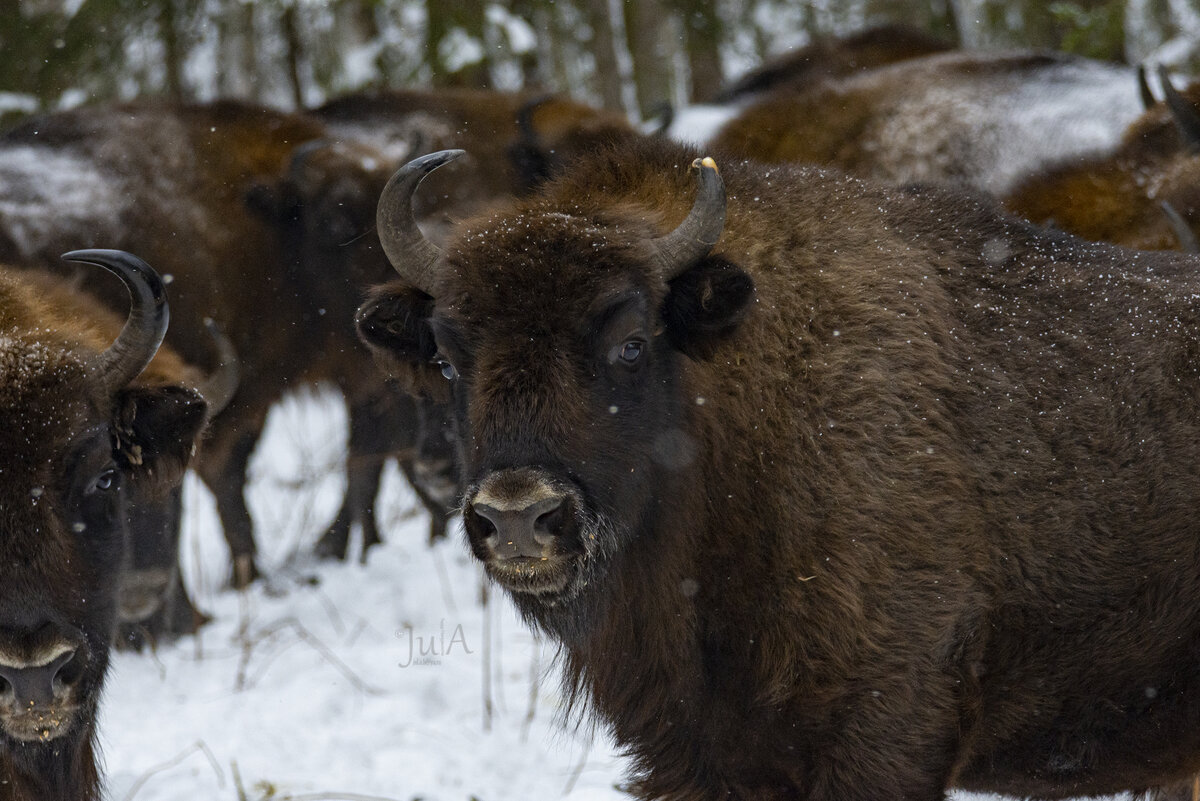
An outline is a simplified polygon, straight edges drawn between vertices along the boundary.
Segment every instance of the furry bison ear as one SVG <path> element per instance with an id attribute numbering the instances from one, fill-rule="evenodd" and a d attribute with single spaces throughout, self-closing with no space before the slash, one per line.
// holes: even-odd
<path id="1" fill-rule="evenodd" d="M 437 352 L 437 346 L 429 320 L 434 308 L 434 300 L 427 294 L 401 281 L 397 281 L 373 289 L 356 314 L 356 324 L 360 338 L 367 344 L 384 370 L 398 381 L 406 392 L 442 402 L 449 401 L 449 383 L 433 360 Z"/>
<path id="2" fill-rule="evenodd" d="M 716 346 L 735 331 L 749 312 L 754 293 L 754 283 L 750 276 L 736 265 L 720 257 L 708 257 L 670 282 L 670 290 L 664 305 L 663 314 L 667 335 L 675 347 L 695 360 L 708 358 Z"/>
<path id="3" fill-rule="evenodd" d="M 123 472 L 154 495 L 163 494 L 178 483 L 191 458 L 198 438 L 206 422 L 207 404 L 203 397 L 193 389 L 174 385 L 156 386 L 131 386 L 118 394 L 115 427 L 116 455 Z"/>

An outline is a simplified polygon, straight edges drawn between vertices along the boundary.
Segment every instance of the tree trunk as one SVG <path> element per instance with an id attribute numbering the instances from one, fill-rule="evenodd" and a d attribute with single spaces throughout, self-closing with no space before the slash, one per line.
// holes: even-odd
<path id="1" fill-rule="evenodd" d="M 588 20 L 593 32 L 591 51 L 595 60 L 595 78 L 598 93 L 605 108 L 616 110 L 623 110 L 620 69 L 616 51 L 616 42 L 610 13 L 608 0 L 587 0 Z"/>
<path id="2" fill-rule="evenodd" d="M 304 94 L 300 70 L 302 46 L 296 15 L 295 5 L 289 5 L 284 11 L 281 22 L 286 45 L 286 59 L 287 75 L 293 103 L 295 108 L 299 109 L 304 108 L 305 104 Z"/>
<path id="3" fill-rule="evenodd" d="M 658 0 L 625 0 L 626 24 L 629 49 L 632 55 L 638 106 L 643 119 L 653 116 L 672 100 L 671 83 L 671 43 L 668 39 L 667 12 Z"/>
<path id="4" fill-rule="evenodd" d="M 173 0 L 159 0 L 158 25 L 164 48 L 166 87 L 168 96 L 174 101 L 181 102 L 187 98 L 182 74 L 182 66 L 185 55 L 180 41 L 177 11 Z"/>
<path id="5" fill-rule="evenodd" d="M 426 59 L 431 68 L 434 85 L 490 88 L 491 84 L 484 34 L 485 21 L 483 4 L 469 0 L 427 0 Z"/>
<path id="6" fill-rule="evenodd" d="M 698 102 L 711 95 L 723 85 L 724 79 L 720 61 L 719 47 L 722 30 L 714 3 L 709 0 L 674 0 L 674 6 L 681 16 L 685 33 L 687 58 L 691 77 L 690 100 Z"/>

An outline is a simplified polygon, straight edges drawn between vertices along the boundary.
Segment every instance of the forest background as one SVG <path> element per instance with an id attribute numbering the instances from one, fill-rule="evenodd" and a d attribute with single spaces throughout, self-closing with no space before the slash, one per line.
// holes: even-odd
<path id="1" fill-rule="evenodd" d="M 875 24 L 903 22 L 970 49 L 1045 48 L 1127 63 L 1160 62 L 1194 75 L 1200 65 L 1200 0 L 681 0 L 162 0 L 0 0 L 0 125 L 36 111 L 132 97 L 163 96 L 179 100 L 239 98 L 286 108 L 313 106 L 333 96 L 363 89 L 458 86 L 562 92 L 642 120 L 655 116 L 664 105 L 702 101 L 724 82 L 767 58 L 823 36 L 845 34 Z"/>

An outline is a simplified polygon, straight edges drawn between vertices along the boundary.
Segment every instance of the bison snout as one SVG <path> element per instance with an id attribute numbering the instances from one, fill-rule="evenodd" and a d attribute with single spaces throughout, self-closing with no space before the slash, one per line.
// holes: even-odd
<path id="1" fill-rule="evenodd" d="M 6 700 L 18 709 L 36 706 L 47 706 L 62 702 L 82 676 L 80 652 L 78 648 L 64 643 L 32 660 L 16 659 L 0 654 L 0 699 Z"/>
<path id="2" fill-rule="evenodd" d="M 501 558 L 544 558 L 553 554 L 554 544 L 563 531 L 567 495 L 556 495 L 532 502 L 520 508 L 500 508 L 486 503 L 476 502 L 471 505 L 469 513 L 481 519 L 477 522 L 485 532 L 492 529 L 484 538 L 495 555 Z"/>

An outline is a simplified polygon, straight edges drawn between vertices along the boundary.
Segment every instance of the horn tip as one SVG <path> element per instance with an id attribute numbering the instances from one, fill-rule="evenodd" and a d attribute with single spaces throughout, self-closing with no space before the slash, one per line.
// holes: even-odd
<path id="1" fill-rule="evenodd" d="M 706 168 L 711 169 L 719 173 L 719 168 L 715 160 L 711 157 L 706 156 L 706 157 L 695 159 L 691 165 L 693 169 L 697 169 Z"/>

